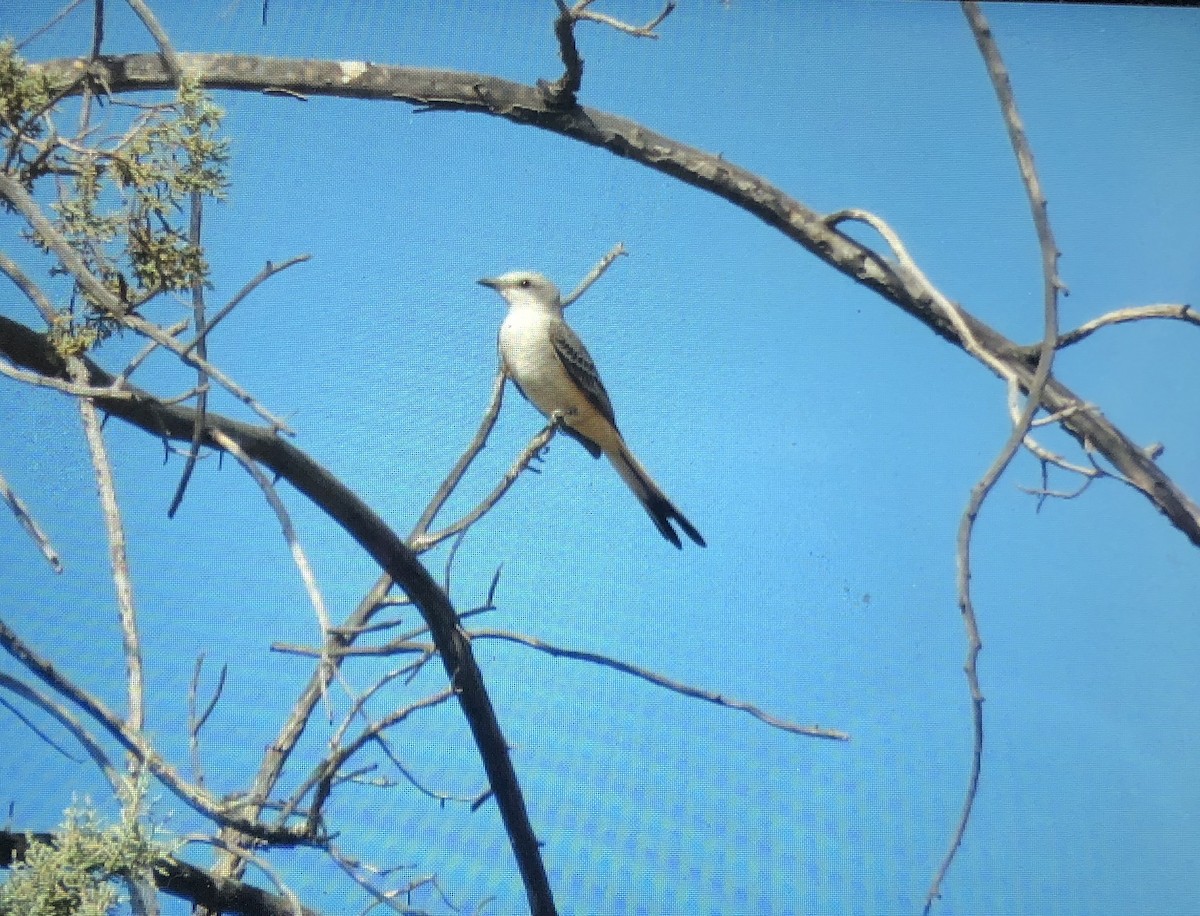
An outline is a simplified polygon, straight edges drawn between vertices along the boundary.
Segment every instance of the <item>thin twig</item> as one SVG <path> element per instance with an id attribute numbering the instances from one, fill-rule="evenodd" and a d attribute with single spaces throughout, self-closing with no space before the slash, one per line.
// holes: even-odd
<path id="1" fill-rule="evenodd" d="M 1200 326 L 1200 315 L 1188 304 L 1158 304 L 1115 310 L 1088 321 L 1077 328 L 1065 332 L 1058 337 L 1056 347 L 1060 350 L 1080 342 L 1103 327 L 1151 319 L 1173 319 Z M 1030 351 L 1036 351 L 1036 347 L 1030 347 Z"/>
<path id="2" fill-rule="evenodd" d="M 197 386 L 200 390 L 195 407 L 196 412 L 193 423 L 191 439 L 181 474 L 167 511 L 168 518 L 173 518 L 181 504 L 199 457 L 208 406 L 208 378 L 204 369 L 197 368 Z M 190 290 L 193 309 L 193 319 L 200 344 L 196 349 L 197 356 L 204 361 L 208 360 L 207 346 L 203 336 L 207 324 L 204 292 L 205 280 L 198 275 L 193 277 Z M 194 190 L 190 195 L 189 234 L 188 242 L 193 250 L 200 250 L 203 216 L 203 195 Z M 179 77 L 177 62 L 170 67 L 177 80 Z M 141 0 L 127 0 L 132 4 L 138 4 Z M 168 49 L 170 45 L 162 45 Z"/>
<path id="3" fill-rule="evenodd" d="M 564 309 L 575 302 L 579 298 L 605 273 L 618 257 L 629 254 L 622 241 L 618 243 L 609 251 L 600 260 L 569 295 L 562 299 L 562 305 Z"/>
<path id="4" fill-rule="evenodd" d="M 996 92 L 1026 191 L 1039 243 L 1042 264 L 1044 329 L 1043 339 L 1025 407 L 995 461 L 972 490 L 960 522 L 957 540 L 957 585 L 959 605 L 967 635 L 967 653 L 964 668 L 972 702 L 973 742 L 972 758 L 962 810 L 945 855 L 928 889 L 923 912 L 928 913 L 941 893 L 941 885 L 952 864 L 964 837 L 978 790 L 982 761 L 984 733 L 983 707 L 984 699 L 979 681 L 977 662 L 982 646 L 970 585 L 972 537 L 975 521 L 987 495 L 1013 459 L 1026 436 L 1050 378 L 1058 335 L 1057 298 L 1063 285 L 1057 274 L 1058 251 L 1047 214 L 1045 198 L 1036 172 L 1032 154 L 1019 114 L 1008 74 L 984 15 L 975 0 L 963 0 L 962 6 Z"/>
<path id="5" fill-rule="evenodd" d="M 144 346 L 130 360 L 116 378 L 114 385 L 119 387 L 137 370 L 152 353 L 160 347 L 159 343 L 149 339 Z M 175 324 L 164 329 L 164 333 L 172 337 L 176 337 L 191 324 L 188 319 L 182 319 Z"/>
<path id="6" fill-rule="evenodd" d="M 0 271 L 9 277 L 36 307 L 49 328 L 53 327 L 58 314 L 50 300 L 14 260 L 0 250 Z"/>
<path id="7" fill-rule="evenodd" d="M 219 823 L 272 843 L 285 844 L 311 843 L 322 839 L 295 829 L 258 824 L 232 815 L 229 806 L 186 780 L 154 750 L 144 733 L 131 728 L 101 701 L 72 681 L 63 677 L 52 664 L 0 619 L 0 646 L 35 676 L 83 710 L 127 751 L 136 756 L 158 780 L 197 812 Z"/>
<path id="8" fill-rule="evenodd" d="M 436 532 L 410 540 L 410 545 L 414 552 L 420 553 L 426 551 L 437 544 L 467 529 L 490 511 L 511 487 L 520 475 L 541 452 L 553 437 L 561 424 L 561 418 L 556 418 L 548 422 L 517 457 L 509 469 L 489 494 L 469 513 L 450 525 Z"/>
<path id="9" fill-rule="evenodd" d="M 669 0 L 658 15 L 642 26 L 634 26 L 606 14 L 598 13 L 583 9 L 579 9 L 574 14 L 576 19 L 592 21 L 609 26 L 631 36 L 644 38 L 657 39 L 661 37 L 653 31 L 676 7 L 674 0 Z"/>
<path id="10" fill-rule="evenodd" d="M 312 255 L 302 254 L 288 259 L 278 264 L 268 261 L 263 269 L 232 297 L 229 302 L 215 313 L 206 323 L 202 330 L 198 330 L 196 336 L 182 349 L 182 355 L 186 355 L 201 344 L 204 340 L 223 319 L 252 292 L 266 280 L 292 266 L 310 260 Z"/>
<path id="11" fill-rule="evenodd" d="M 226 681 L 228 665 L 222 664 L 217 683 L 203 711 L 197 713 L 199 684 L 205 656 L 202 651 L 197 657 L 189 690 L 188 701 L 188 722 L 189 744 L 194 777 L 197 785 L 203 786 L 204 778 L 200 746 L 200 733 L 219 702 Z"/>
<path id="12" fill-rule="evenodd" d="M 286 509 L 269 477 L 264 473 L 257 463 L 251 460 L 237 442 L 220 430 L 213 428 L 208 432 L 219 446 L 234 456 L 259 486 L 276 516 L 317 617 L 323 638 L 327 638 L 331 625 L 327 608 L 315 576 Z M 326 670 L 326 677 L 332 675 L 334 669 L 329 657 L 323 657 L 321 664 Z"/>
<path id="13" fill-rule="evenodd" d="M 130 729 L 140 732 L 144 726 L 144 680 L 141 647 L 127 554 L 125 533 L 111 465 L 101 431 L 97 410 L 91 398 L 83 398 L 77 401 L 96 477 L 109 546 L 110 559 L 123 638 L 127 673 L 127 722 Z M 68 369 L 77 384 L 85 384 L 88 372 L 76 357 L 68 360 Z"/>
<path id="14" fill-rule="evenodd" d="M 57 25 L 86 0 L 72 0 L 66 6 L 47 21 L 15 45 L 16 51 L 21 51 L 29 44 L 49 31 Z"/>
<path id="15" fill-rule="evenodd" d="M 429 526 L 461 481 L 466 471 L 484 447 L 497 419 L 503 398 L 506 377 L 501 370 L 496 376 L 490 400 L 476 435 L 451 470 L 432 498 L 407 539 L 410 545 L 427 534 Z"/>
<path id="16" fill-rule="evenodd" d="M 103 747 L 90 733 L 71 710 L 27 684 L 7 674 L 0 672 L 0 686 L 20 696 L 42 709 L 60 723 L 81 745 L 106 778 L 112 788 L 115 795 L 119 795 L 125 785 L 123 776 L 113 764 Z M 14 707 L 13 712 L 20 715 Z"/>
<path id="17" fill-rule="evenodd" d="M 93 386 L 64 381 L 56 377 L 43 375 L 14 367 L 4 361 L 0 361 L 0 374 L 24 384 L 51 389 L 80 398 L 106 397 L 110 398 L 125 399 L 133 397 L 129 391 L 118 388 Z"/>
<path id="18" fill-rule="evenodd" d="M 493 639 L 521 644 L 553 656 L 585 661 L 640 678 L 668 690 L 726 708 L 744 712 L 772 727 L 788 732 L 812 737 L 844 741 L 849 740 L 849 735 L 844 732 L 815 725 L 801 725 L 778 718 L 751 704 L 674 680 L 647 669 L 600 654 L 581 650 L 569 649 L 553 645 L 537 638 L 513 632 L 493 629 L 468 630 L 471 639 Z"/>
<path id="19" fill-rule="evenodd" d="M 59 555 L 53 546 L 48 536 L 35 519 L 25 504 L 10 486 L 2 474 L 0 474 L 0 497 L 7 503 L 19 522 L 37 546 L 56 574 L 63 572 L 63 565 Z"/>
<path id="20" fill-rule="evenodd" d="M 296 796 L 302 796 L 312 791 L 313 799 L 309 809 L 309 829 L 315 831 L 324 805 L 327 800 L 338 771 L 356 753 L 388 729 L 402 722 L 417 711 L 439 705 L 455 696 L 454 687 L 448 687 L 436 693 L 421 699 L 393 712 L 367 727 L 347 745 L 332 750 L 329 756 L 314 768 L 312 775 L 297 789 Z"/>
<path id="21" fill-rule="evenodd" d="M 182 66 L 166 32 L 158 21 L 151 9 L 141 0 L 126 0 L 150 33 L 158 47 L 166 67 L 176 84 L 181 83 L 183 76 Z"/>

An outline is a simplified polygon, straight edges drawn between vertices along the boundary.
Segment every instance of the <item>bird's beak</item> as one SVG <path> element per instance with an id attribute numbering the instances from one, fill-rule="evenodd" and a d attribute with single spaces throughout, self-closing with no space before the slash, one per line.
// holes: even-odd
<path id="1" fill-rule="evenodd" d="M 476 281 L 478 284 L 497 290 L 500 288 L 500 283 L 498 279 L 492 278 L 482 278 Z"/>

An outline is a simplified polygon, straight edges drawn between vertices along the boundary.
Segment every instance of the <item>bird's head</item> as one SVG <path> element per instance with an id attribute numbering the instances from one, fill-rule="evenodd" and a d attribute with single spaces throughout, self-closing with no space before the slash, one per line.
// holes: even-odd
<path id="1" fill-rule="evenodd" d="M 480 284 L 496 290 L 506 301 L 510 307 L 527 307 L 561 309 L 561 300 L 559 290 L 548 278 L 535 272 L 523 271 L 513 271 L 494 278 L 484 278 L 476 281 Z"/>

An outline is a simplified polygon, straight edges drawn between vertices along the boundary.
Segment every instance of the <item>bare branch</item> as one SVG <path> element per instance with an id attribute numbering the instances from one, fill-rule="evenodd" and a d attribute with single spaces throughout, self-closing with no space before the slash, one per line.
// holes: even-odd
<path id="1" fill-rule="evenodd" d="M 215 709 L 223 692 L 228 670 L 228 665 L 222 665 L 217 683 L 207 704 L 202 712 L 197 713 L 199 683 L 205 657 L 203 652 L 197 656 L 188 696 L 188 723 L 189 747 L 194 777 L 197 785 L 203 786 L 204 780 L 202 761 L 200 751 L 200 733 Z"/>
<path id="2" fill-rule="evenodd" d="M 57 312 L 50 300 L 37 284 L 35 284 L 15 261 L 2 251 L 0 251 L 0 271 L 9 277 L 36 307 L 49 328 L 53 326 L 57 316 Z"/>
<path id="3" fill-rule="evenodd" d="M 572 304 L 585 293 L 596 280 L 605 273 L 618 257 L 629 254 L 622 242 L 618 242 L 596 265 L 580 282 L 576 288 L 567 296 L 563 298 L 562 303 L 564 309 Z"/>
<path id="4" fill-rule="evenodd" d="M 218 446 L 233 455 L 259 486 L 276 516 L 317 617 L 323 638 L 327 637 L 331 628 L 331 622 L 323 596 L 286 508 L 268 477 L 246 453 L 235 440 L 219 429 L 213 429 L 208 431 Z M 335 670 L 329 658 L 324 657 L 321 664 L 326 670 L 323 680 L 333 674 Z"/>
<path id="5" fill-rule="evenodd" d="M 0 475 L 0 497 L 7 503 L 19 522 L 38 547 L 40 551 L 56 573 L 62 573 L 63 565 L 60 557 L 50 541 L 48 536 L 32 515 L 25 504 L 11 488 L 1 473 Z"/>
<path id="6" fill-rule="evenodd" d="M 165 65 L 177 84 L 183 80 L 183 71 L 179 58 L 174 49 L 166 32 L 158 21 L 153 12 L 143 0 L 126 0 L 150 33 L 158 47 Z"/>
<path id="7" fill-rule="evenodd" d="M 1058 337 L 1056 347 L 1060 350 L 1080 342 L 1103 327 L 1151 319 L 1173 319 L 1200 326 L 1200 315 L 1189 304 L 1155 304 L 1151 305 L 1115 310 L 1088 321 L 1077 328 L 1062 334 Z"/>
<path id="8" fill-rule="evenodd" d="M 388 729 L 402 722 L 415 712 L 438 705 L 454 697 L 454 688 L 448 688 L 421 699 L 393 712 L 367 727 L 352 741 L 345 746 L 334 749 L 327 758 L 316 767 L 313 773 L 296 791 L 296 797 L 302 797 L 311 791 L 313 799 L 309 808 L 309 830 L 316 830 L 318 819 L 340 769 L 351 757 L 368 744 L 373 742 Z"/>
<path id="9" fill-rule="evenodd" d="M 111 467 L 94 402 L 89 397 L 77 401 L 96 477 L 109 546 L 110 559 L 123 637 L 127 674 L 128 727 L 139 733 L 144 725 L 144 680 L 140 640 L 126 547 L 125 532 Z M 76 384 L 84 385 L 89 374 L 76 357 L 68 361 L 68 370 Z"/>
<path id="10" fill-rule="evenodd" d="M 584 661 L 634 676 L 682 695 L 702 700 L 719 706 L 744 712 L 772 727 L 788 732 L 812 737 L 844 741 L 849 740 L 849 734 L 815 725 L 800 725 L 775 717 L 751 704 L 673 680 L 650 670 L 597 653 L 558 647 L 531 636 L 502 630 L 481 629 L 468 631 L 471 639 L 494 639 L 521 644 L 553 656 Z"/>
<path id="11" fill-rule="evenodd" d="M 978 790 L 982 761 L 984 732 L 983 709 L 984 699 L 979 682 L 977 662 L 982 646 L 970 585 L 972 536 L 976 519 L 985 499 L 1023 444 L 1050 378 L 1058 335 L 1057 293 L 1064 288 L 1057 274 L 1058 252 L 1046 211 L 1046 204 L 1006 70 L 986 20 L 975 0 L 963 0 L 962 7 L 983 57 L 1000 104 L 1028 197 L 1042 257 L 1044 334 L 1026 404 L 1001 451 L 973 489 L 962 516 L 957 536 L 957 585 L 959 605 L 967 635 L 967 655 L 964 667 L 972 702 L 973 752 L 962 810 L 945 855 L 928 889 L 924 910 L 927 914 L 940 896 L 940 887 L 961 845 Z"/>
<path id="12" fill-rule="evenodd" d="M 474 438 L 438 489 L 408 537 L 408 544 L 412 545 L 425 536 L 431 523 L 460 482 L 469 466 L 483 449 L 494 426 L 502 403 L 506 377 L 501 370 L 496 376 L 490 400 L 479 428 Z"/>
<path id="13" fill-rule="evenodd" d="M 186 355 L 199 346 L 218 324 L 255 289 L 268 279 L 292 266 L 310 260 L 312 255 L 302 254 L 288 259 L 278 264 L 268 261 L 263 269 L 254 277 L 224 306 L 215 313 L 213 317 L 206 322 L 203 329 L 198 329 L 196 337 L 183 348 L 182 355 Z"/>
<path id="14" fill-rule="evenodd" d="M 58 693 L 82 709 L 126 750 L 132 754 L 166 787 L 202 815 L 256 837 L 283 845 L 315 842 L 317 838 L 297 830 L 281 827 L 271 827 L 247 821 L 232 814 L 232 808 L 186 780 L 157 754 L 144 734 L 131 728 L 98 699 L 58 673 L 54 666 L 17 635 L 4 621 L 0 619 L 0 646 L 28 670 Z"/>
<path id="15" fill-rule="evenodd" d="M 119 795 L 125 784 L 123 778 L 102 747 L 72 712 L 52 698 L 45 695 L 23 682 L 0 671 L 0 685 L 37 706 L 58 721 L 81 745 L 108 781 L 115 795 Z M 70 759 L 75 759 L 39 730 L 14 707 L 9 709 L 45 740 Z"/>
<path id="16" fill-rule="evenodd" d="M 653 31 L 676 7 L 674 0 L 668 0 L 659 14 L 642 26 L 635 26 L 611 16 L 585 9 L 593 0 L 578 3 L 572 12 L 576 19 L 591 21 L 606 25 L 631 36 L 653 39 L 657 40 L 660 36 Z"/>
<path id="17" fill-rule="evenodd" d="M 203 368 L 197 368 L 197 387 L 201 390 L 195 406 L 196 411 L 191 438 L 181 474 L 167 511 L 168 518 L 174 518 L 183 498 L 198 461 L 208 405 L 208 378 Z M 208 360 L 207 348 L 203 336 L 207 326 L 204 291 L 205 281 L 198 275 L 192 278 L 190 293 L 193 307 L 193 318 L 197 332 L 197 339 L 200 343 L 196 350 L 198 357 L 204 361 Z M 194 250 L 200 250 L 202 229 L 203 195 L 194 190 L 190 195 L 189 244 Z M 163 50 L 164 57 L 177 80 L 181 78 L 177 62 L 164 33 L 160 46 Z M 162 30 L 146 8 L 147 26 Z M 139 4 L 141 0 L 128 0 L 132 4 Z"/>
<path id="18" fill-rule="evenodd" d="M 454 523 L 439 531 L 410 540 L 411 549 L 419 553 L 427 550 L 444 540 L 466 530 L 491 510 L 516 481 L 520 475 L 541 452 L 553 437 L 561 424 L 561 418 L 556 418 L 547 423 L 518 456 L 497 485 L 472 511 Z"/>
<path id="19" fill-rule="evenodd" d="M 115 379 L 114 386 L 119 388 L 123 385 L 125 380 L 129 378 L 160 345 L 155 341 L 149 340 L 138 353 L 134 355 L 126 366 Z M 176 337 L 189 326 L 189 319 L 183 319 L 173 325 L 164 329 L 164 333 L 172 337 Z"/>
<path id="20" fill-rule="evenodd" d="M 56 377 L 43 375 L 14 367 L 6 362 L 0 362 L 0 374 L 24 384 L 51 389 L 80 398 L 108 397 L 116 399 L 131 398 L 130 392 L 114 387 L 101 388 L 64 381 Z"/>
<path id="21" fill-rule="evenodd" d="M 28 45 L 51 30 L 67 17 L 73 11 L 86 0 L 71 0 L 68 4 L 46 22 L 20 41 L 15 46 L 16 50 L 21 51 Z"/>

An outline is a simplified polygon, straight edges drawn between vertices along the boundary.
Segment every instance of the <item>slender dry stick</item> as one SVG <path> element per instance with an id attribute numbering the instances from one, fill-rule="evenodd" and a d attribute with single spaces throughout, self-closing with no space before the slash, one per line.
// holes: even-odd
<path id="1" fill-rule="evenodd" d="M 1088 321 L 1074 329 L 1063 333 L 1058 338 L 1056 346 L 1060 350 L 1080 342 L 1103 327 L 1150 319 L 1170 319 L 1179 320 L 1196 325 L 1200 325 L 1200 315 L 1188 304 L 1173 304 L 1158 304 L 1115 310 Z"/>
<path id="2" fill-rule="evenodd" d="M 394 711 L 366 728 L 349 743 L 331 751 L 330 755 L 315 768 L 313 773 L 296 791 L 296 796 L 301 797 L 309 791 L 313 792 L 313 800 L 309 808 L 309 829 L 315 831 L 319 826 L 318 820 L 338 772 L 345 763 L 368 743 L 372 743 L 388 729 L 404 721 L 415 712 L 439 705 L 454 697 L 455 691 L 451 686 Z"/>
<path id="3" fill-rule="evenodd" d="M 57 317 L 57 312 L 49 299 L 41 289 L 23 270 L 17 263 L 4 252 L 0 250 L 0 271 L 9 277 L 36 307 L 49 328 L 53 325 Z"/>
<path id="4" fill-rule="evenodd" d="M 591 3 L 587 3 L 579 3 L 573 11 L 573 15 L 578 19 L 591 21 L 606 25 L 631 36 L 655 39 L 660 37 L 653 31 L 676 7 L 674 0 L 668 0 L 663 9 L 652 19 L 643 26 L 634 26 L 609 15 L 595 12 L 584 8 Z"/>
<path id="5" fill-rule="evenodd" d="M 467 632 L 472 639 L 491 639 L 517 643 L 553 656 L 588 662 L 636 677 L 679 694 L 708 702 L 721 707 L 744 712 L 772 727 L 795 734 L 842 741 L 849 741 L 849 735 L 844 732 L 815 725 L 800 725 L 774 716 L 751 704 L 674 680 L 647 669 L 594 652 L 564 648 L 524 634 L 494 629 L 478 629 Z"/>
<path id="6" fill-rule="evenodd" d="M 957 541 L 957 585 L 959 605 L 967 635 L 967 654 L 964 666 L 972 703 L 973 743 L 972 758 L 963 806 L 948 848 L 927 892 L 924 913 L 928 913 L 941 893 L 941 885 L 952 864 L 963 839 L 978 791 L 984 741 L 983 698 L 978 676 L 977 660 L 982 644 L 970 587 L 972 536 L 976 519 L 988 494 L 1016 454 L 1028 432 L 1050 376 L 1057 339 L 1057 298 L 1062 285 L 1057 272 L 1058 251 L 1046 211 L 1046 202 L 1034 164 L 1033 156 L 1017 108 L 1009 76 L 984 15 L 973 0 L 963 0 L 962 6 L 996 92 L 1030 204 L 1032 218 L 1038 237 L 1042 264 L 1044 327 L 1042 344 L 1024 410 L 997 458 L 973 489 L 959 525 Z"/>
<path id="7" fill-rule="evenodd" d="M 198 330 L 195 336 L 183 349 L 182 354 L 186 355 L 199 346 L 214 329 L 226 317 L 252 292 L 267 279 L 297 264 L 310 260 L 312 255 L 302 254 L 288 259 L 278 264 L 274 264 L 268 261 L 264 268 L 230 299 L 230 301 L 207 320 L 202 330 Z"/>
<path id="8" fill-rule="evenodd" d="M 466 531 L 495 506 L 516 481 L 520 475 L 541 452 L 553 437 L 562 423 L 558 418 L 550 422 L 532 438 L 530 442 L 517 457 L 495 488 L 469 513 L 454 523 L 439 531 L 410 540 L 410 545 L 415 552 L 422 552 L 449 538 Z"/>
<path id="9" fill-rule="evenodd" d="M 178 56 L 174 50 L 169 38 L 152 11 L 143 0 L 125 0 L 135 12 L 151 35 L 158 46 L 165 65 L 176 83 L 181 83 L 183 75 L 183 70 Z"/>
<path id="10" fill-rule="evenodd" d="M 217 683 L 203 711 L 198 713 L 198 699 L 200 678 L 206 653 L 201 652 L 197 657 L 188 694 L 188 722 L 189 746 L 194 778 L 198 787 L 205 784 L 200 746 L 200 733 L 219 702 L 226 681 L 228 666 L 223 664 L 219 674 Z"/>
<path id="11" fill-rule="evenodd" d="M 47 535 L 21 499 L 12 489 L 2 474 L 0 474 L 0 498 L 5 501 L 19 522 L 56 573 L 62 573 L 63 567 L 61 559 Z"/>
<path id="12" fill-rule="evenodd" d="M 0 686 L 22 697 L 29 702 L 39 707 L 62 725 L 84 749 L 108 781 L 115 795 L 119 795 L 125 785 L 122 775 L 113 764 L 102 746 L 87 730 L 74 713 L 51 697 L 46 696 L 29 685 L 7 674 L 0 672 Z M 32 728 L 32 723 L 25 722 Z"/>
<path id="13" fill-rule="evenodd" d="M 114 387 L 120 387 L 149 357 L 160 346 L 156 341 L 150 340 L 130 360 L 125 367 L 116 377 L 114 381 Z M 175 324 L 164 329 L 165 333 L 173 337 L 178 336 L 190 323 L 188 319 L 182 319 Z"/>
<path id="14" fill-rule="evenodd" d="M 38 38 L 52 29 L 86 0 L 72 0 L 67 5 L 50 19 L 15 45 L 15 49 L 19 51 Z"/>
<path id="15" fill-rule="evenodd" d="M 117 388 L 102 388 L 68 382 L 52 376 L 47 376 L 13 367 L 6 362 L 0 362 L 0 375 L 31 386 L 47 388 L 82 398 L 108 397 L 119 399 L 133 397 L 130 393 Z"/>
<path id="16" fill-rule="evenodd" d="M 417 522 L 407 540 L 411 545 L 425 536 L 430 525 L 461 481 L 466 471 L 484 447 L 497 419 L 502 403 L 506 377 L 503 371 L 499 371 L 494 382 L 489 402 L 477 433 L 463 454 L 458 460 L 436 492 Z"/>
<path id="17" fill-rule="evenodd" d="M 609 251 L 600 260 L 569 295 L 563 298 L 562 305 L 564 309 L 572 304 L 584 294 L 608 269 L 614 263 L 618 257 L 629 254 L 622 241 L 618 243 Z"/>
<path id="18" fill-rule="evenodd" d="M 0 647 L 58 694 L 66 698 L 81 709 L 127 751 L 136 756 L 156 778 L 183 801 L 203 816 L 269 842 L 285 844 L 312 843 L 319 839 L 297 830 L 254 823 L 232 815 L 231 808 L 185 779 L 156 752 L 144 733 L 130 728 L 125 721 L 94 696 L 60 674 L 51 663 L 26 642 L 4 621 L 0 619 Z"/>
<path id="19" fill-rule="evenodd" d="M 130 729 L 139 732 L 144 728 L 144 680 L 141 647 L 128 560 L 124 528 L 111 465 L 100 427 L 100 423 L 94 401 L 89 398 L 81 398 L 78 403 L 87 442 L 96 477 L 109 546 L 110 560 L 123 638 L 127 673 L 127 723 Z M 87 371 L 76 357 L 68 360 L 68 369 L 77 384 L 85 384 L 88 376 Z"/>
<path id="20" fill-rule="evenodd" d="M 197 387 L 201 389 L 196 401 L 196 414 L 193 425 L 192 434 L 181 475 L 167 511 L 168 518 L 173 518 L 180 506 L 199 457 L 208 404 L 207 386 L 208 378 L 204 369 L 197 368 Z M 208 361 L 208 355 L 206 341 L 203 336 L 207 326 L 205 309 L 204 278 L 198 275 L 193 277 L 190 290 L 198 344 L 195 351 L 201 360 Z M 189 244 L 195 251 L 200 249 L 203 217 L 203 198 L 201 192 L 193 191 L 190 196 Z M 164 51 L 164 55 L 177 79 L 179 75 L 177 62 Z M 141 0 L 127 0 L 137 9 Z M 159 44 L 166 48 L 170 46 Z"/>
<path id="21" fill-rule="evenodd" d="M 212 429 L 208 432 L 220 447 L 234 456 L 260 488 L 276 516 L 317 617 L 323 638 L 327 638 L 332 626 L 326 605 L 310 563 L 300 542 L 289 514 L 270 479 L 254 461 L 250 459 L 237 442 L 219 429 Z M 325 684 L 335 671 L 330 657 L 323 657 L 321 664 L 327 670 L 322 680 Z"/>

